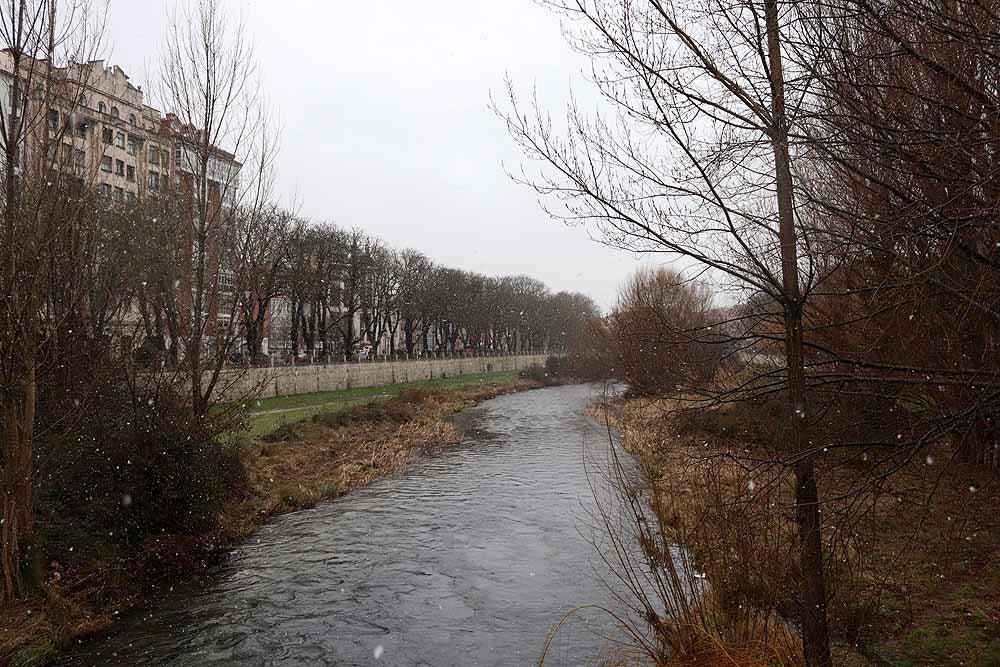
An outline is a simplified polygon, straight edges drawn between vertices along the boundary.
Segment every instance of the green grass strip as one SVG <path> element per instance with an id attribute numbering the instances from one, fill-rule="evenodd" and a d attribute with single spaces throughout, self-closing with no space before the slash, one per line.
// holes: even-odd
<path id="1" fill-rule="evenodd" d="M 517 371 L 499 372 L 457 376 L 383 386 L 354 388 L 346 390 L 319 392 L 258 399 L 252 406 L 247 423 L 246 435 L 255 440 L 283 425 L 306 420 L 321 412 L 335 412 L 360 402 L 383 400 L 396 395 L 408 388 L 421 388 L 431 390 L 445 390 L 489 382 L 509 382 L 517 378 Z"/>

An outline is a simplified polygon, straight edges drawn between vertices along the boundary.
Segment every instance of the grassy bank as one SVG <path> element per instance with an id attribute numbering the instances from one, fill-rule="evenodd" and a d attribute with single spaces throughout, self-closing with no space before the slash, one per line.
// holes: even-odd
<path id="1" fill-rule="evenodd" d="M 255 440 L 283 425 L 311 419 L 316 414 L 343 409 L 359 403 L 389 399 L 409 389 L 418 389 L 432 391 L 444 391 L 479 385 L 513 382 L 518 376 L 517 371 L 511 371 L 460 376 L 374 387 L 364 387 L 344 390 L 264 398 L 256 400 L 247 423 L 247 436 Z"/>
<path id="2" fill-rule="evenodd" d="M 981 470 L 944 463 L 947 453 L 930 450 L 884 479 L 872 474 L 868 457 L 850 458 L 831 450 L 816 462 L 824 513 L 830 621 L 839 665 L 998 667 L 1000 663 L 1000 507 L 995 476 Z M 798 596 L 797 541 L 792 506 L 793 487 L 786 468 L 750 440 L 734 439 L 733 433 L 752 433 L 754 416 L 724 409 L 708 414 L 678 415 L 671 401 L 638 399 L 612 406 L 611 419 L 642 468 L 655 516 L 669 543 L 686 545 L 711 584 L 713 603 L 726 607 L 715 617 L 744 623 L 748 608 L 794 620 Z"/>
<path id="3" fill-rule="evenodd" d="M 254 406 L 246 431 L 231 438 L 242 443 L 238 456 L 244 473 L 210 527 L 191 535 L 159 534 L 134 544 L 118 543 L 97 535 L 60 540 L 66 557 L 51 561 L 39 575 L 42 593 L 29 601 L 3 608 L 0 623 L 0 665 L 42 665 L 70 644 L 106 630 L 123 611 L 142 602 L 148 591 L 195 576 L 210 567 L 275 514 L 311 506 L 364 485 L 377 478 L 401 471 L 413 462 L 460 442 L 460 435 L 445 417 L 491 397 L 544 386 L 537 380 L 521 379 L 514 373 L 496 373 L 390 386 L 267 399 Z"/>

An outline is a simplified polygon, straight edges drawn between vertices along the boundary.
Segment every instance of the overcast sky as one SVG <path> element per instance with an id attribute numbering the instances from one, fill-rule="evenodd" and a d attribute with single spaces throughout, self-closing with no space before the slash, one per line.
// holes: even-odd
<path id="1" fill-rule="evenodd" d="M 509 180 L 503 166 L 516 170 L 524 160 L 500 121 L 488 108 L 491 93 L 502 99 L 507 74 L 523 92 L 536 85 L 555 115 L 561 115 L 571 87 L 587 100 L 586 61 L 569 49 L 560 32 L 559 18 L 532 0 L 362 0 L 229 0 L 252 35 L 267 96 L 281 123 L 281 148 L 277 176 L 278 194 L 312 219 L 328 219 L 344 227 L 358 226 L 397 247 L 414 247 L 443 264 L 493 275 L 523 273 L 539 278 L 555 290 L 582 290 L 606 307 L 613 303 L 617 287 L 636 265 L 633 256 L 606 248 L 590 239 L 587 230 L 550 220 L 537 204 L 536 193 Z M 143 85 L 154 67 L 173 0 L 111 0 L 110 61 L 122 66 L 136 84 Z"/>

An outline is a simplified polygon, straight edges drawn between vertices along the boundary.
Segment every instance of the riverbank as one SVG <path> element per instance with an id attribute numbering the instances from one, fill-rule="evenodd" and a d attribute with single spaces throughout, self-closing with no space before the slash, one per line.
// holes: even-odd
<path id="1" fill-rule="evenodd" d="M 853 460 L 829 451 L 817 464 L 825 523 L 830 626 L 835 641 L 835 664 L 904 667 L 959 665 L 989 667 L 1000 665 L 1000 540 L 1000 503 L 995 476 L 973 468 L 945 463 L 946 454 L 931 450 L 885 477 L 873 475 L 868 456 Z M 791 506 L 792 488 L 787 470 L 750 441 L 734 442 L 733 432 L 746 433 L 748 416 L 722 410 L 707 414 L 679 414 L 671 400 L 634 399 L 595 408 L 597 418 L 609 417 L 626 447 L 641 464 L 655 514 L 669 541 L 690 548 L 701 573 L 713 584 L 713 600 L 724 605 L 722 617 L 746 620 L 748 608 L 794 619 L 797 601 L 797 542 Z"/>
<path id="2" fill-rule="evenodd" d="M 239 455 L 245 471 L 245 479 L 225 504 L 214 527 L 196 535 L 157 535 L 130 549 L 110 548 L 71 568 L 52 562 L 44 574 L 44 594 L 28 602 L 5 607 L 0 628 L 0 665 L 42 665 L 68 645 L 105 631 L 124 610 L 140 604 L 148 592 L 204 573 L 274 515 L 311 506 L 367 484 L 377 478 L 399 472 L 413 462 L 460 442 L 462 436 L 448 421 L 447 416 L 491 397 L 545 386 L 544 381 L 521 378 L 511 373 L 439 383 L 380 388 L 391 396 L 375 396 L 367 403 L 358 402 L 359 397 L 296 397 L 297 407 L 317 411 L 301 414 L 285 413 L 284 423 L 270 433 L 251 415 L 250 426 L 259 437 L 245 439 Z M 256 407 L 270 421 L 270 410 L 285 410 L 263 403 Z"/>

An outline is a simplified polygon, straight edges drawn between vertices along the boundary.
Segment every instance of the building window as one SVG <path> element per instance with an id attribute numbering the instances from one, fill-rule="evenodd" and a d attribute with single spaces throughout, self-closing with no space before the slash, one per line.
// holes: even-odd
<path id="1" fill-rule="evenodd" d="M 74 149 L 74 155 L 75 165 L 79 168 L 83 168 L 85 164 L 85 152 L 80 149 Z"/>
<path id="2" fill-rule="evenodd" d="M 158 165 L 160 164 L 160 152 L 157 146 L 151 146 L 149 150 L 149 161 L 151 164 Z"/>
<path id="3" fill-rule="evenodd" d="M 78 103 L 80 107 L 85 108 L 87 107 L 87 103 L 88 101 L 85 95 L 81 94 L 78 98 Z"/>
<path id="4" fill-rule="evenodd" d="M 99 184 L 99 195 L 106 197 L 110 196 L 111 192 L 111 186 L 108 184 Z"/>
<path id="5" fill-rule="evenodd" d="M 59 126 L 59 114 L 58 110 L 54 109 L 50 109 L 48 113 L 48 121 L 50 129 L 54 130 L 58 130 Z"/>
<path id="6" fill-rule="evenodd" d="M 119 187 L 114 187 L 114 200 L 119 203 L 123 203 L 125 194 L 124 189 Z"/>
<path id="7" fill-rule="evenodd" d="M 114 135 L 113 131 L 109 128 L 102 128 L 102 140 L 104 144 L 112 145 L 114 140 L 113 134 Z"/>
<path id="8" fill-rule="evenodd" d="M 132 192 L 127 192 L 126 197 L 128 204 L 133 205 L 136 203 L 136 194 Z"/>
<path id="9" fill-rule="evenodd" d="M 136 174 L 135 167 L 129 164 L 126 168 L 126 177 L 128 181 L 133 182 L 136 180 Z"/>
<path id="10" fill-rule="evenodd" d="M 135 126 L 137 121 L 135 114 L 129 114 L 128 119 L 129 126 L 130 125 Z"/>
<path id="11" fill-rule="evenodd" d="M 76 126 L 76 135 L 79 137 L 87 137 L 87 131 L 88 127 L 86 121 L 79 121 Z"/>
<path id="12" fill-rule="evenodd" d="M 141 144 L 141 139 L 130 135 L 128 139 L 128 145 L 127 150 L 130 155 L 137 155 L 139 151 Z"/>
<path id="13" fill-rule="evenodd" d="M 111 108 L 111 114 L 112 118 L 117 119 L 121 118 L 120 117 L 119 109 L 117 107 L 113 106 Z"/>
<path id="14" fill-rule="evenodd" d="M 120 176 L 125 176 L 125 163 L 121 160 L 115 160 L 115 173 Z"/>
<path id="15" fill-rule="evenodd" d="M 115 136 L 115 145 L 119 148 L 125 148 L 125 134 L 118 132 Z"/>
<path id="16" fill-rule="evenodd" d="M 73 157 L 73 150 L 72 146 L 63 143 L 61 150 L 61 160 L 63 164 L 67 165 L 71 164 Z"/>
<path id="17" fill-rule="evenodd" d="M 101 170 L 110 173 L 112 170 L 113 164 L 111 156 L 103 156 L 101 160 Z"/>
<path id="18" fill-rule="evenodd" d="M 102 114 L 106 113 L 106 106 L 104 102 L 98 102 L 98 112 Z"/>
<path id="19" fill-rule="evenodd" d="M 233 275 L 231 271 L 220 271 L 218 279 L 218 286 L 221 291 L 226 292 L 231 292 L 233 288 Z"/>
<path id="20" fill-rule="evenodd" d="M 151 191 L 157 191 L 159 188 L 159 173 L 150 171 L 148 175 L 148 186 Z"/>

